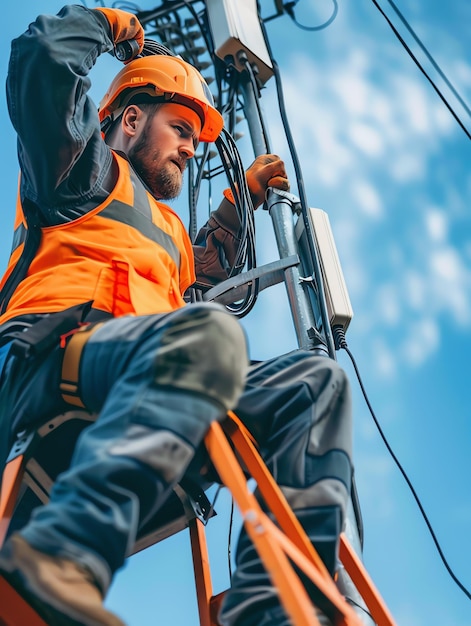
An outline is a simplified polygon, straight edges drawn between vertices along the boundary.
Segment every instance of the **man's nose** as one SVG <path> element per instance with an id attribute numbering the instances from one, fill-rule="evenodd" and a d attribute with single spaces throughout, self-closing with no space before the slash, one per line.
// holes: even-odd
<path id="1" fill-rule="evenodd" d="M 195 148 L 193 144 L 193 139 L 191 138 L 187 140 L 186 140 L 180 144 L 179 150 L 180 154 L 186 158 L 187 159 L 189 159 L 193 157 L 195 153 Z"/>

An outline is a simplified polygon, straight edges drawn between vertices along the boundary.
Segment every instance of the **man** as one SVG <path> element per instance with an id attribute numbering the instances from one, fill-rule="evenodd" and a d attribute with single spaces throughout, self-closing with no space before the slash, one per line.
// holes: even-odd
<path id="1" fill-rule="evenodd" d="M 136 41 L 141 51 L 145 35 L 136 17 L 121 10 L 67 6 L 56 16 L 41 16 L 13 43 L 7 85 L 9 112 L 17 134 L 21 176 L 13 252 L 2 284 L 0 328 L 0 460 L 4 457 L 17 431 L 79 405 L 99 416 L 80 436 L 70 468 L 56 480 L 49 504 L 36 510 L 26 526 L 11 536 L 0 553 L 0 571 L 51 624 L 119 625 L 123 622 L 104 608 L 101 600 L 144 523 L 154 516 L 189 467 L 212 420 L 220 420 L 233 408 L 256 438 L 267 463 L 332 574 L 336 567 L 336 553 L 351 481 L 350 402 L 346 377 L 334 361 L 299 351 L 248 368 L 244 336 L 237 321 L 216 304 L 185 304 L 183 294 L 192 283 L 211 285 L 225 277 L 236 250 L 239 225 L 233 205 L 226 198 L 201 231 L 193 248 L 177 215 L 161 201 L 179 195 L 186 161 L 193 157 L 198 141 L 214 141 L 224 125 L 201 76 L 193 67 L 173 56 L 140 57 L 128 63 L 115 79 L 100 105 L 99 117 L 88 95 L 88 73 L 99 55 L 123 41 Z M 245 532 L 239 541 L 236 572 L 222 610 L 221 622 L 227 626 L 284 625 L 289 622 Z M 246 173 L 255 208 L 262 204 L 267 185 L 289 188 L 283 162 L 273 154 L 257 159 Z M 332 609 L 312 584 L 306 584 L 314 604 L 332 615 Z"/>

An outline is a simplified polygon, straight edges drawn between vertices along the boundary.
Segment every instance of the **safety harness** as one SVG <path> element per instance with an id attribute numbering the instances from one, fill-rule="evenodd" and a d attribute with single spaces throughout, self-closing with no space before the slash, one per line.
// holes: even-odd
<path id="1" fill-rule="evenodd" d="M 19 235 L 18 240 L 14 239 L 12 254 L 18 246 L 24 243 L 24 246 L 20 256 L 15 266 L 5 282 L 0 292 L 0 316 L 5 312 L 12 296 L 19 284 L 25 277 L 30 266 L 39 248 L 41 240 L 41 223 L 40 214 L 35 204 L 25 199 L 23 214 L 27 225 L 26 229 L 22 224 L 18 227 Z"/>
<path id="2" fill-rule="evenodd" d="M 83 408 L 86 408 L 82 401 L 79 391 L 79 369 L 81 356 L 84 346 L 91 336 L 104 323 L 97 323 L 82 326 L 69 333 L 70 339 L 65 347 L 65 351 L 63 361 L 60 388 L 63 399 L 70 404 Z M 63 342 L 67 341 L 67 336 L 62 335 L 61 339 Z"/>
<path id="3" fill-rule="evenodd" d="M 15 320 L 6 323 L 0 338 L 0 345 L 10 344 L 9 353 L 22 359 L 38 358 L 44 353 L 59 345 L 64 351 L 60 388 L 63 399 L 68 403 L 82 408 L 86 408 L 80 397 L 79 390 L 79 368 L 82 351 L 86 343 L 91 336 L 104 322 L 97 321 L 111 318 L 110 314 L 92 308 L 92 301 L 55 313 L 48 314 L 38 321 L 30 325 L 19 325 Z"/>

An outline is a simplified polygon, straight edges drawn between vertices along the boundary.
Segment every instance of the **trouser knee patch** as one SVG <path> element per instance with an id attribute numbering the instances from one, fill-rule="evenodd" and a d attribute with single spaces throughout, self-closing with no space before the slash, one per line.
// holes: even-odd
<path id="1" fill-rule="evenodd" d="M 242 329 L 235 319 L 218 307 L 194 307 L 189 306 L 162 335 L 161 344 L 156 353 L 155 366 L 155 380 L 159 385 L 177 387 L 214 398 L 228 410 L 233 407 L 243 388 L 248 363 L 245 337 Z"/>

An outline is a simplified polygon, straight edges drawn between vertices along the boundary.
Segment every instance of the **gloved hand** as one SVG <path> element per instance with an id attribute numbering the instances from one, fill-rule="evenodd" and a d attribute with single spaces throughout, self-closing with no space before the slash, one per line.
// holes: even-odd
<path id="1" fill-rule="evenodd" d="M 133 57 L 142 51 L 144 44 L 144 29 L 135 15 L 124 10 L 101 7 L 97 7 L 93 10 L 99 11 L 104 14 L 111 28 L 112 38 L 115 45 L 121 42 L 135 40 L 138 45 L 138 49 Z M 126 60 L 129 62 L 131 58 Z"/>
<path id="2" fill-rule="evenodd" d="M 247 183 L 250 191 L 255 209 L 263 204 L 267 187 L 274 187 L 285 191 L 289 191 L 290 185 L 287 176 L 284 163 L 279 156 L 273 154 L 259 155 L 246 172 Z"/>

